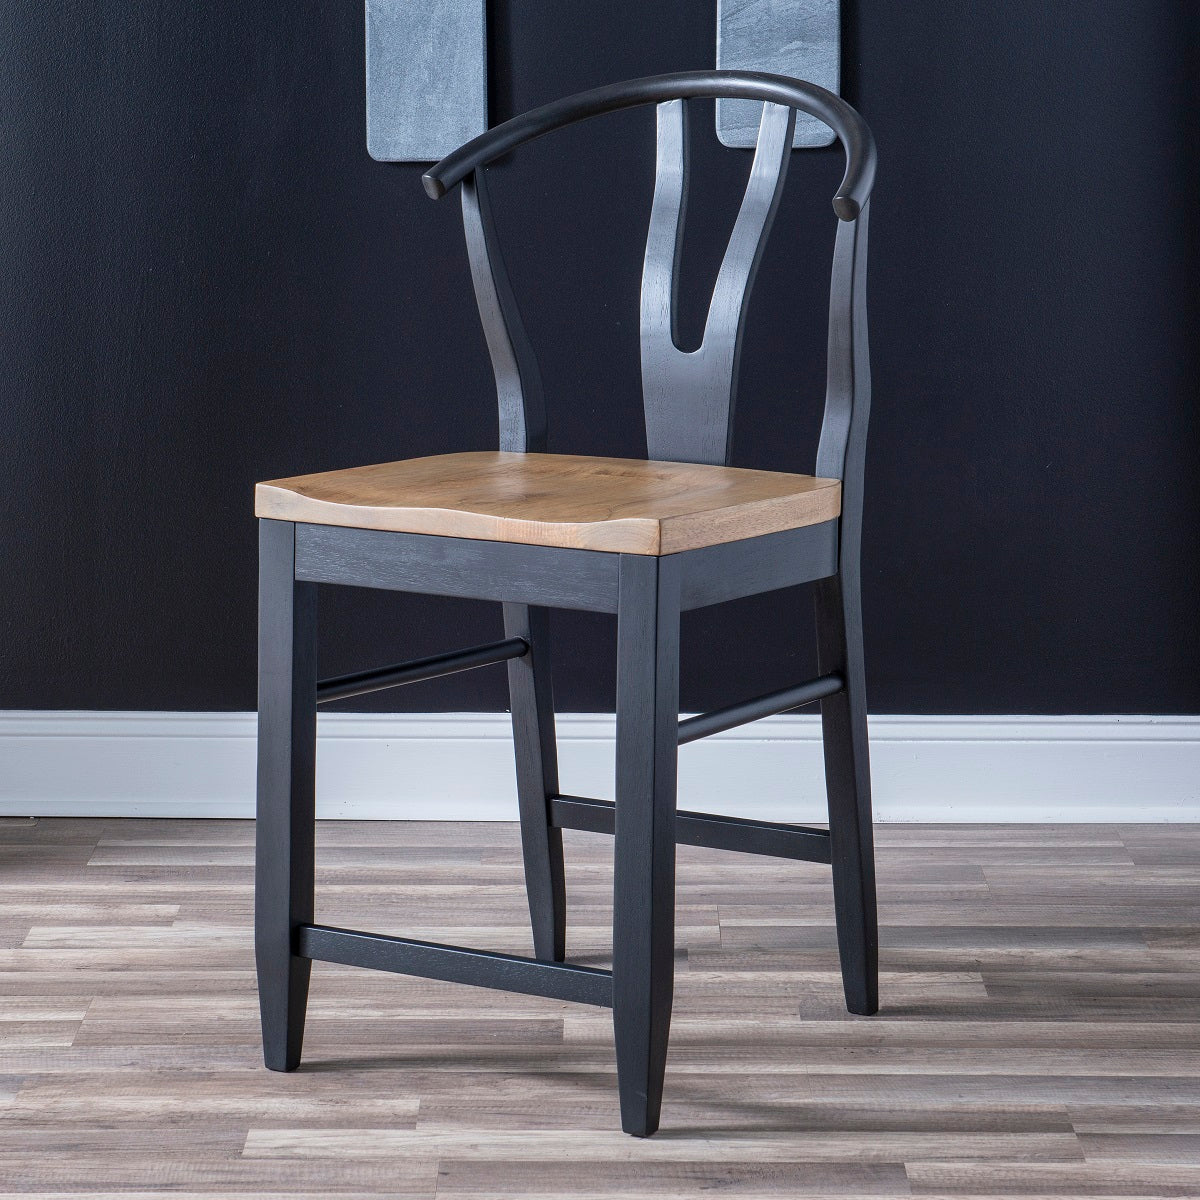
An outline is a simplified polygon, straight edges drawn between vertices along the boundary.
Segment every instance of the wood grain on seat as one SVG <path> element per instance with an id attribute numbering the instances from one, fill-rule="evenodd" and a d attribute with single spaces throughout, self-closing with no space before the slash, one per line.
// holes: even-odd
<path id="1" fill-rule="evenodd" d="M 421 458 L 258 483 L 255 514 L 260 517 L 305 523 L 651 555 L 662 555 L 828 521 L 840 514 L 841 484 L 835 479 L 710 465 L 532 453 L 470 452 Z"/>

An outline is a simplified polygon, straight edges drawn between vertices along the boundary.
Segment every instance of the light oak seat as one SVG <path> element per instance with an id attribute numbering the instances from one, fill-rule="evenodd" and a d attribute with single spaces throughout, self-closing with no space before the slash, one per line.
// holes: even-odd
<path id="1" fill-rule="evenodd" d="M 824 522 L 840 516 L 841 484 L 834 479 L 710 465 L 534 453 L 470 452 L 420 458 L 258 483 L 255 508 L 258 517 L 305 523 L 648 555 L 663 555 Z"/>

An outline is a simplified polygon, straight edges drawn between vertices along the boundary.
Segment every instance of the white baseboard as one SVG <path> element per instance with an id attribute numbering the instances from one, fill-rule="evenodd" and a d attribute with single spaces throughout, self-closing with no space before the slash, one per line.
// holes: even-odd
<path id="1" fill-rule="evenodd" d="M 875 717 L 870 722 L 876 816 L 881 821 L 971 822 L 1200 821 L 1200 717 Z M 105 712 L 0 712 L 0 815 L 206 817 L 253 816 L 255 727 L 254 714 Z M 364 715 L 330 714 L 319 717 L 318 816 L 334 819 L 511 820 L 517 815 L 507 714 Z M 819 726 L 815 716 L 779 716 L 684 747 L 680 752 L 680 808 L 780 820 L 821 822 L 824 811 Z M 562 788 L 565 793 L 612 798 L 613 718 L 605 715 L 564 715 L 558 721 Z"/>

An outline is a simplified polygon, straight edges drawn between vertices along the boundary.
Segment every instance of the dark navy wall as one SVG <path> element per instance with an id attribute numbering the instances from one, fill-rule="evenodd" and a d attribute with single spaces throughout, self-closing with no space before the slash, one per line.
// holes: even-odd
<path id="1" fill-rule="evenodd" d="M 253 705 L 255 479 L 494 444 L 491 379 L 468 288 L 456 205 L 424 198 L 417 167 L 376 165 L 364 152 L 363 17 L 359 0 L 165 0 L 159 3 L 9 0 L 0 9 L 0 364 L 5 436 L 0 485 L 0 708 L 245 709 Z M 871 297 L 876 380 L 865 533 L 866 622 L 872 709 L 916 713 L 1182 712 L 1200 708 L 1200 427 L 1197 402 L 1200 184 L 1195 18 L 1178 0 L 1015 0 L 1003 5 L 845 0 L 845 93 L 876 128 L 882 158 L 873 215 Z M 637 287 L 653 157 L 651 112 L 643 110 L 573 129 L 495 172 L 500 227 L 548 384 L 554 450 L 638 455 Z M 824 303 L 839 156 L 835 150 L 798 153 L 751 308 L 735 459 L 742 466 L 811 470 L 822 383 Z M 494 0 L 491 119 L 614 78 L 713 64 L 715 2 Z M 687 619 L 683 706 L 694 709 L 787 683 L 811 667 L 809 598 L 786 592 Z M 493 637 L 499 615 L 487 605 L 333 591 L 322 596 L 327 669 L 353 669 Z M 698 120 L 697 176 L 712 183 L 691 210 L 686 269 L 700 295 L 711 281 L 749 160 L 718 148 L 709 123 Z M 559 614 L 558 705 L 568 711 L 611 707 L 613 630 L 605 618 Z M 390 694 L 382 702 L 416 709 L 500 709 L 504 673 L 493 669 Z"/>

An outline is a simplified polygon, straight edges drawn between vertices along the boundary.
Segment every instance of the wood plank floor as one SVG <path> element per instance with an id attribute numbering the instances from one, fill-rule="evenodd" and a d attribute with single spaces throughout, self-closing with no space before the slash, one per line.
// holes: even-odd
<path id="1" fill-rule="evenodd" d="M 66 1196 L 507 1198 L 917 1196 L 1200 1197 L 1200 826 L 880 827 L 883 1012 L 871 1019 L 848 1017 L 840 998 L 827 868 L 683 848 L 680 853 L 677 992 L 662 1133 L 641 1143 L 619 1134 L 610 1016 L 595 1009 L 316 964 L 303 1069 L 286 1077 L 260 1068 L 251 940 L 252 825 L 244 822 L 0 820 L 0 1195 Z M 324 823 L 319 831 L 319 921 L 529 953 L 517 832 L 512 825 Z M 611 841 L 568 833 L 569 951 L 577 961 L 607 963 Z"/>

